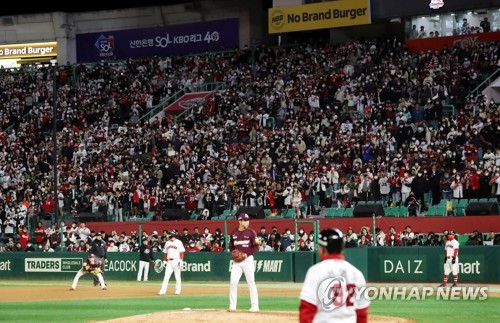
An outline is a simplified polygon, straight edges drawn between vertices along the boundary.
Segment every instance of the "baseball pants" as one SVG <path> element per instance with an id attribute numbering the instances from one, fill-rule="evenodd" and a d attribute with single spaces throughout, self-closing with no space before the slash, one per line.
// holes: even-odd
<path id="1" fill-rule="evenodd" d="M 139 261 L 139 266 L 137 278 L 137 281 L 141 281 L 141 279 L 144 272 L 144 281 L 148 281 L 148 275 L 149 271 L 150 263 L 145 261 Z"/>
<path id="2" fill-rule="evenodd" d="M 180 294 L 181 292 L 181 271 L 182 261 L 179 259 L 175 259 L 173 260 L 168 260 L 165 269 L 165 274 L 161 287 L 160 294 L 164 294 L 166 293 L 170 277 L 171 277 L 172 273 L 174 273 L 175 278 L 176 282 L 175 289 L 175 294 Z"/>
<path id="3" fill-rule="evenodd" d="M 444 265 L 444 273 L 445 275 L 449 275 L 451 273 L 454 275 L 458 275 L 458 271 L 459 265 L 458 266 L 459 261 L 457 256 L 455 263 L 456 264 L 452 264 L 452 258 L 448 258 L 445 264 Z"/>
<path id="4" fill-rule="evenodd" d="M 229 295 L 230 305 L 229 310 L 236 310 L 237 304 L 237 289 L 239 281 L 244 272 L 249 289 L 250 298 L 252 311 L 259 311 L 258 293 L 255 281 L 255 270 L 254 257 L 250 256 L 243 261 L 239 263 L 233 262 L 230 278 L 230 288 Z"/>
<path id="5" fill-rule="evenodd" d="M 83 268 L 79 270 L 74 278 L 71 288 L 76 289 L 79 279 L 86 274 L 90 273 L 86 271 Z M 101 288 L 105 288 L 106 287 L 103 276 L 100 272 L 99 274 L 93 276 L 99 280 L 99 281 Z"/>

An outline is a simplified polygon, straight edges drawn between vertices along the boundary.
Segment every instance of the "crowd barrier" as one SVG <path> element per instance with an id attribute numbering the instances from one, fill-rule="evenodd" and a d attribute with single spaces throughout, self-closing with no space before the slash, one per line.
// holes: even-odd
<path id="1" fill-rule="evenodd" d="M 401 248 L 378 247 L 374 248 L 360 248 L 346 249 L 344 253 L 347 260 L 361 270 L 369 282 L 441 282 L 443 275 L 443 263 L 444 251 L 442 247 L 411 247 Z M 81 267 L 86 253 L 0 253 L 0 279 L 57 279 L 70 281 Z M 259 252 L 254 255 L 256 277 L 256 281 L 302 282 L 309 267 L 318 261 L 318 254 L 313 252 L 283 252 L 279 253 Z M 459 282 L 488 283 L 500 283 L 500 246 L 469 246 L 460 248 L 459 257 Z M 226 252 L 218 253 L 186 253 L 182 269 L 183 281 L 228 281 L 232 264 L 230 253 Z M 136 280 L 138 271 L 139 253 L 110 253 L 105 269 L 106 280 Z M 161 266 L 162 253 L 157 253 L 155 266 L 149 271 L 149 280 L 162 281 L 165 269 Z M 84 279 L 90 279 L 90 275 L 86 275 Z"/>

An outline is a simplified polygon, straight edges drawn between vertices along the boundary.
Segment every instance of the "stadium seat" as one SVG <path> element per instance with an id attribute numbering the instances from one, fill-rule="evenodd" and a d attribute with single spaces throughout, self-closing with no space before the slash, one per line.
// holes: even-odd
<path id="1" fill-rule="evenodd" d="M 458 241 L 461 247 L 462 246 L 466 245 L 466 244 L 469 239 L 470 235 L 466 234 L 462 234 L 464 235 L 459 235 L 457 241 L 458 239 Z"/>
<path id="2" fill-rule="evenodd" d="M 407 217 L 409 213 L 408 208 L 409 207 L 404 206 L 400 206 L 399 209 L 399 217 Z"/>
<path id="3" fill-rule="evenodd" d="M 465 214 L 465 208 L 468 206 L 469 202 L 467 199 L 460 199 L 458 202 L 457 206 L 455 208 L 455 214 L 458 216 L 464 216 Z"/>
<path id="4" fill-rule="evenodd" d="M 288 209 L 286 213 L 284 214 L 284 218 L 287 219 L 292 219 L 296 217 L 296 210 L 294 209 Z"/>
<path id="5" fill-rule="evenodd" d="M 445 216 L 446 214 L 446 206 L 430 206 L 427 211 L 426 214 L 426 216 Z"/>
<path id="6" fill-rule="evenodd" d="M 335 209 L 334 210 L 334 216 L 335 218 L 339 218 L 344 216 L 345 208 L 337 208 Z"/>
<path id="7" fill-rule="evenodd" d="M 385 216 L 390 217 L 398 217 L 399 215 L 399 207 L 395 207 L 389 208 L 391 207 L 385 207 L 384 210 Z"/>
<path id="8" fill-rule="evenodd" d="M 333 208 L 328 208 L 326 211 L 325 218 L 333 218 L 334 216 L 335 210 L 337 209 Z"/>
<path id="9" fill-rule="evenodd" d="M 353 217 L 353 214 L 354 208 L 350 207 L 352 208 L 345 208 L 342 217 Z"/>

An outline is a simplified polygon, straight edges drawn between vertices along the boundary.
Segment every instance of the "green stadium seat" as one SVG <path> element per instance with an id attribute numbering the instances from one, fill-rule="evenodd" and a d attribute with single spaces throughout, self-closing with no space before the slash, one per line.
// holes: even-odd
<path id="1" fill-rule="evenodd" d="M 232 210 L 228 209 L 225 209 L 222 214 L 222 215 L 226 217 L 230 215 Z"/>
<path id="2" fill-rule="evenodd" d="M 399 209 L 399 217 L 407 217 L 409 213 L 408 208 L 409 207 L 404 206 L 400 206 Z"/>
<path id="3" fill-rule="evenodd" d="M 464 235 L 459 235 L 457 241 L 458 239 L 458 241 L 460 245 L 461 246 L 466 245 L 466 244 L 469 239 L 470 235 L 466 234 L 462 234 Z"/>
<path id="4" fill-rule="evenodd" d="M 335 210 L 337 209 L 333 208 L 328 208 L 326 211 L 325 218 L 333 218 L 334 216 Z"/>
<path id="5" fill-rule="evenodd" d="M 288 209 L 288 210 L 284 216 L 285 219 L 291 219 L 295 218 L 296 214 L 296 210 L 294 209 Z"/>
<path id="6" fill-rule="evenodd" d="M 465 215 L 465 211 L 464 211 L 467 206 L 468 206 L 469 202 L 467 199 L 460 199 L 458 202 L 457 206 L 455 208 L 455 214 L 458 216 L 463 216 Z"/>
<path id="7" fill-rule="evenodd" d="M 342 217 L 353 217 L 353 212 L 354 208 L 350 207 L 352 208 L 345 208 L 344 212 Z"/>
<path id="8" fill-rule="evenodd" d="M 392 217 L 398 217 L 399 215 L 399 207 L 395 207 L 389 208 L 391 207 L 385 207 L 384 210 L 385 216 Z"/>
<path id="9" fill-rule="evenodd" d="M 345 212 L 345 208 L 335 208 L 334 211 L 334 217 L 337 218 L 343 217 Z"/>
<path id="10" fill-rule="evenodd" d="M 199 218 L 201 211 L 195 210 L 193 210 L 190 215 L 189 219 L 192 220 L 197 220 Z"/>
<path id="11" fill-rule="evenodd" d="M 446 211 L 446 206 L 430 206 L 427 211 L 426 214 L 426 216 L 445 216 L 447 212 Z"/>

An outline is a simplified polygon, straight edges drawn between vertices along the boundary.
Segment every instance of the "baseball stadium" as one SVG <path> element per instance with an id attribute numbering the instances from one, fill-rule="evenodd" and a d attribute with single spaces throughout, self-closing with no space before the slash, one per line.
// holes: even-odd
<path id="1" fill-rule="evenodd" d="M 0 11 L 0 322 L 252 322 L 260 321 L 291 322 L 497 322 L 500 316 L 500 124 L 500 1 L 483 0 L 254 0 L 147 0 L 135 2 L 8 3 Z"/>

